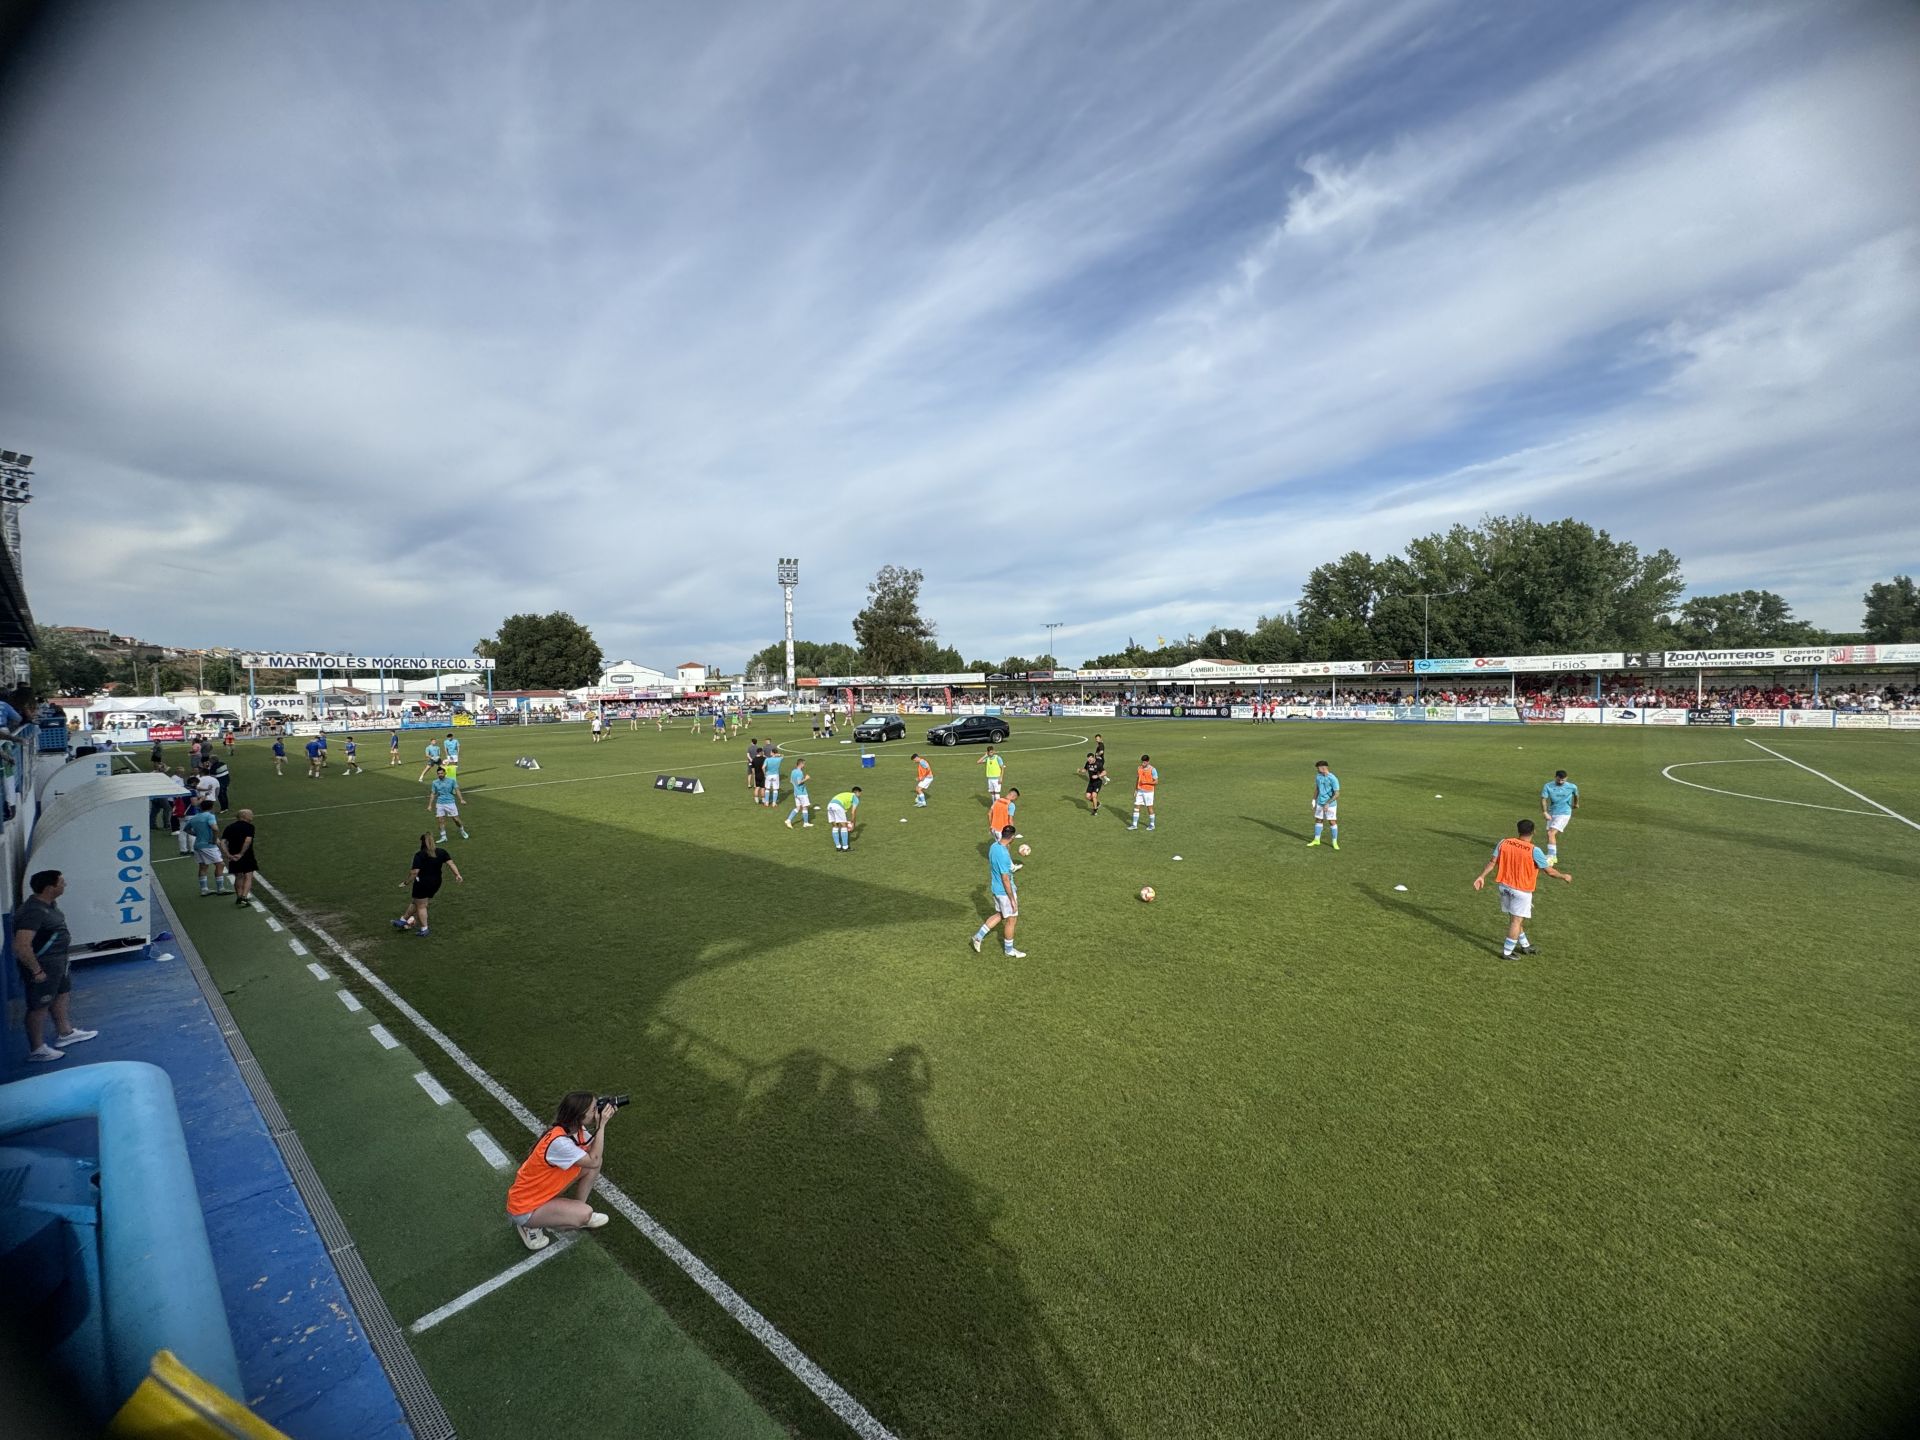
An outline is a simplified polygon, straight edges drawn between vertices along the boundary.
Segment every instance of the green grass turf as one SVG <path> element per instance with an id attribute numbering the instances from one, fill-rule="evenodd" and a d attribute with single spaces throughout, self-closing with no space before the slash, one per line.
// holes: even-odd
<path id="1" fill-rule="evenodd" d="M 1876 1433 L 1913 1406 L 1920 1295 L 1912 930 L 1920 834 L 1784 762 L 1679 770 L 1697 782 L 1835 811 L 1687 790 L 1660 775 L 1674 761 L 1763 759 L 1752 737 L 1920 819 L 1920 736 L 1769 731 L 1102 722 L 1115 772 L 1108 814 L 1087 815 L 1075 771 L 1090 721 L 1016 721 L 1008 780 L 1023 789 L 1022 963 L 965 946 L 986 907 L 984 797 L 977 748 L 937 754 L 932 808 L 910 809 L 909 744 L 883 746 L 877 770 L 777 719 L 759 726 L 815 759 L 814 799 L 859 782 L 868 796 L 850 855 L 748 803 L 740 744 L 620 728 L 598 747 L 576 727 L 465 735 L 472 842 L 449 845 L 468 882 L 442 893 L 429 942 L 389 931 L 426 803 L 414 734 L 406 765 L 347 779 L 274 778 L 262 745 L 242 748 L 234 796 L 258 809 L 265 870 L 536 1110 L 575 1085 L 633 1092 L 610 1147 L 609 1172 L 888 1425 L 909 1435 L 1835 1435 Z M 1501 961 L 1497 902 L 1469 882 L 1557 765 L 1582 785 L 1583 807 L 1561 854 L 1575 885 L 1542 884 L 1531 960 Z M 836 1425 L 634 1235 L 609 1241 L 694 1334 L 796 1431 L 831 1435 Z M 1325 756 L 1343 780 L 1343 852 L 1307 848 L 1312 761 Z M 1124 831 L 1131 761 L 1145 749 L 1162 771 L 1158 832 Z M 655 792 L 656 771 L 701 774 L 707 795 Z"/>
<path id="2" fill-rule="evenodd" d="M 276 934 L 262 919 L 278 909 L 262 892 L 259 911 L 238 910 L 226 897 L 199 898 L 192 863 L 175 861 L 157 873 L 316 1167 L 398 1325 L 410 1323 L 529 1258 L 507 1222 L 502 1203 L 506 1184 L 465 1137 L 476 1121 L 460 1104 L 435 1105 L 412 1077 L 424 1067 L 410 1048 L 383 1049 L 367 1034 L 373 1015 L 348 1011 L 338 998 L 344 968 L 309 936 L 305 939 L 332 978 L 318 981 L 285 943 L 298 929 Z M 528 1375 L 564 1375 L 566 1409 L 578 1433 L 609 1437 L 733 1440 L 781 1433 L 732 1380 L 654 1304 L 592 1237 L 417 1336 L 407 1337 L 459 1434 L 475 1440 L 512 1440 L 549 1429 L 551 1396 Z M 510 1122 L 484 1126 L 517 1161 L 528 1137 Z M 427 1043 L 396 1026 L 396 1035 Z"/>

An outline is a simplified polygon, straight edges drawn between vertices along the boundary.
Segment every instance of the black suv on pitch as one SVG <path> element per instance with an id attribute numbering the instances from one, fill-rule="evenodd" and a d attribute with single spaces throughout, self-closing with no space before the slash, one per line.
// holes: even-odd
<path id="1" fill-rule="evenodd" d="M 1005 741 L 1010 735 L 1009 723 L 1001 716 L 968 716 L 929 730 L 926 738 L 930 744 L 952 746 L 962 743 L 976 742 L 997 744 Z"/>
<path id="2" fill-rule="evenodd" d="M 854 728 L 853 737 L 856 741 L 885 741 L 906 738 L 906 725 L 898 716 L 890 717 L 873 716 L 863 721 Z"/>

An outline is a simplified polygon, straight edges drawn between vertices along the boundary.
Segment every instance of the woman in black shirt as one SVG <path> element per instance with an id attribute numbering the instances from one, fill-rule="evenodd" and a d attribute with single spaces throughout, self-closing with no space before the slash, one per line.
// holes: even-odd
<path id="1" fill-rule="evenodd" d="M 394 928 L 405 931 L 418 922 L 417 934 L 423 937 L 429 935 L 428 906 L 441 887 L 443 870 L 451 872 L 456 883 L 463 883 L 463 877 L 446 849 L 434 846 L 424 832 L 419 838 L 419 849 L 413 858 L 407 883 L 411 888 L 410 903 L 402 917 L 392 921 Z"/>

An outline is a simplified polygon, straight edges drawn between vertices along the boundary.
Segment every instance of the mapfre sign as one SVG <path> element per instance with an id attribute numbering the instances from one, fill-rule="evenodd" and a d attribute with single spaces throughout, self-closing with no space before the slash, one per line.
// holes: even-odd
<path id="1" fill-rule="evenodd" d="M 486 672 L 496 668 L 492 658 L 407 656 L 370 656 L 314 652 L 243 654 L 242 663 L 245 669 L 294 670 L 322 669 L 364 671 L 373 670 L 400 670 Z"/>

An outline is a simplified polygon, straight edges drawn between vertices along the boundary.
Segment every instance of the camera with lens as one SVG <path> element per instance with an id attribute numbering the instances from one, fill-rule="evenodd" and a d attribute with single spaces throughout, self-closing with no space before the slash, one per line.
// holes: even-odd
<path id="1" fill-rule="evenodd" d="M 620 1108 L 627 1106 L 630 1102 L 630 1095 L 624 1094 L 616 1095 L 602 1095 L 596 1098 L 596 1109 L 611 1107 Z"/>

